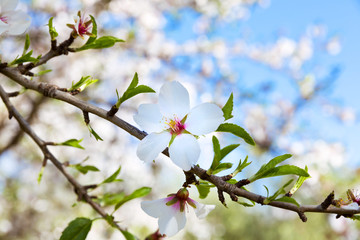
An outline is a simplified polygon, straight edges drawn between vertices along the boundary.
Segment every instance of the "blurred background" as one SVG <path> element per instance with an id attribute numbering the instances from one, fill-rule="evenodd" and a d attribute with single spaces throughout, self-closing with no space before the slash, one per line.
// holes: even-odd
<path id="1" fill-rule="evenodd" d="M 320 204 L 333 189 L 337 198 L 346 196 L 346 189 L 358 189 L 360 159 L 358 149 L 360 127 L 359 120 L 359 97 L 360 9 L 360 1 L 260 0 L 82 0 L 22 0 L 18 7 L 31 14 L 32 22 L 28 32 L 35 55 L 46 53 L 51 46 L 47 24 L 50 17 L 54 17 L 54 25 L 59 34 L 58 42 L 67 39 L 71 31 L 65 24 L 73 22 L 78 10 L 94 16 L 98 25 L 99 36 L 111 35 L 127 41 L 109 49 L 86 51 L 53 59 L 37 70 L 52 69 L 50 73 L 36 79 L 68 88 L 72 82 L 89 75 L 100 80 L 95 84 L 77 96 L 107 110 L 116 102 L 116 88 L 121 94 L 127 87 L 136 71 L 139 75 L 139 81 L 158 91 L 165 81 L 179 80 L 189 90 L 192 106 L 205 102 L 214 102 L 223 107 L 230 94 L 234 94 L 234 118 L 230 121 L 245 127 L 257 143 L 256 147 L 248 147 L 244 142 L 225 134 L 217 134 L 222 145 L 240 143 L 240 147 L 226 158 L 234 164 L 248 155 L 252 163 L 238 178 L 249 177 L 263 164 L 275 156 L 286 153 L 294 154 L 286 163 L 303 167 L 307 164 L 311 177 L 294 196 L 300 204 Z M 142 163 L 135 155 L 138 140 L 106 121 L 90 115 L 91 125 L 104 140 L 99 142 L 89 135 L 80 110 L 59 101 L 46 98 L 32 91 L 27 91 L 20 96 L 11 99 L 39 135 L 46 141 L 62 142 L 72 138 L 83 139 L 84 150 L 53 146 L 51 150 L 61 162 L 79 163 L 88 157 L 86 164 L 93 165 L 102 171 L 84 174 L 68 169 L 82 184 L 98 183 L 122 166 L 120 177 L 125 181 L 110 184 L 94 191 L 94 195 L 120 192 L 129 193 L 144 185 L 153 189 L 147 200 L 160 198 L 177 191 L 185 180 L 182 171 L 161 155 L 153 165 Z M 13 240 L 58 239 L 66 225 L 77 216 L 93 218 L 98 216 L 86 204 L 78 203 L 71 187 L 50 163 L 45 169 L 42 181 L 38 184 L 37 180 L 43 156 L 29 137 L 23 135 L 14 119 L 10 120 L 4 104 L 0 105 L 0 239 Z M 308 213 L 308 223 L 302 223 L 296 214 L 264 206 L 246 208 L 227 199 L 228 209 L 218 202 L 216 192 L 211 192 L 206 200 L 199 200 L 197 191 L 193 186 L 190 197 L 202 202 L 218 206 L 204 221 L 190 217 L 185 229 L 172 239 L 360 239 L 359 223 L 330 215 Z M 157 229 L 157 221 L 143 213 L 140 207 L 141 198 L 125 204 L 115 215 L 120 224 L 142 239 Z M 157 94 L 142 94 L 122 104 L 117 116 L 135 125 L 132 117 L 140 103 L 157 102 Z M 24 37 L 2 37 L 0 41 L 1 61 L 11 61 L 22 52 Z M 103 221 L 95 221 L 87 239 L 123 239 L 121 234 L 112 229 Z M 266 196 L 265 184 L 272 194 L 292 176 L 266 180 L 250 185 L 248 189 Z M 211 165 L 212 156 L 211 136 L 201 139 L 202 153 L 198 164 L 205 169 Z M 1 75 L 0 83 L 8 91 L 20 91 L 21 87 Z M 79 38 L 73 44 L 80 46 L 87 40 Z"/>

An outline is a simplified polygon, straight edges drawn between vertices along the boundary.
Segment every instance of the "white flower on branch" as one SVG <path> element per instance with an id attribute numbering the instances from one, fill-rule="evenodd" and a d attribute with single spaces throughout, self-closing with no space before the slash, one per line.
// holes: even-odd
<path id="1" fill-rule="evenodd" d="M 24 12 L 19 10 L 15 10 L 16 7 L 18 3 L 18 0 L 0 0 L 0 34 L 6 33 L 10 35 L 18 35 L 24 33 L 26 29 L 30 26 L 30 16 L 28 15 Z"/>
<path id="2" fill-rule="evenodd" d="M 196 164 L 200 154 L 200 147 L 197 141 L 197 136 L 207 134 L 216 130 L 220 124 L 224 121 L 223 112 L 217 105 L 210 103 L 204 103 L 197 106 L 190 110 L 189 97 L 189 93 L 180 83 L 175 81 L 166 83 L 161 87 L 160 91 L 158 104 L 143 104 L 139 106 L 138 112 L 134 117 L 135 122 L 150 134 L 145 137 L 140 143 L 137 150 L 137 156 L 142 160 L 148 162 L 153 160 L 168 146 L 169 150 L 170 159 L 178 166 L 186 171 L 190 170 L 193 165 Z"/>
<path id="3" fill-rule="evenodd" d="M 208 215 L 208 213 L 214 209 L 216 205 L 207 205 L 199 203 L 189 198 L 189 193 L 186 188 L 182 188 L 175 194 L 171 194 L 166 198 L 150 201 L 145 201 L 141 202 L 141 208 L 149 215 L 155 218 L 158 218 L 159 232 L 161 234 L 165 234 L 168 238 L 174 235 L 185 227 L 186 221 L 186 215 L 185 211 L 189 212 L 188 211 L 189 206 L 193 208 L 196 215 L 199 219 L 204 218 Z"/>

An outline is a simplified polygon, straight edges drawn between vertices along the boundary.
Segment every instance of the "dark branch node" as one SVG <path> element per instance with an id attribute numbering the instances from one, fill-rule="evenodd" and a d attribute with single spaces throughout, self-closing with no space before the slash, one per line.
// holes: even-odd
<path id="1" fill-rule="evenodd" d="M 118 111 L 119 108 L 115 105 L 114 104 L 108 112 L 107 113 L 108 118 L 109 117 L 113 117 Z"/>
<path id="2" fill-rule="evenodd" d="M 285 194 L 285 196 L 290 197 L 292 197 L 293 194 L 289 191 L 289 192 Z"/>
<path id="3" fill-rule="evenodd" d="M 53 40 L 51 40 L 51 50 L 55 51 L 57 47 L 57 40 L 55 39 Z"/>
<path id="4" fill-rule="evenodd" d="M 298 214 L 300 218 L 303 222 L 306 222 L 307 220 L 307 218 L 305 214 L 303 213 L 305 212 L 300 212 L 302 211 L 298 212 Z"/>
<path id="5" fill-rule="evenodd" d="M 226 208 L 227 206 L 225 202 L 225 198 L 223 192 L 223 191 L 218 188 L 218 197 L 220 202 L 221 202 Z"/>
<path id="6" fill-rule="evenodd" d="M 189 171 L 184 171 L 184 172 L 186 179 L 183 185 L 183 187 L 188 187 L 189 185 L 195 183 L 193 184 L 198 185 L 200 184 L 199 181 L 198 181 L 193 173 Z"/>
<path id="7" fill-rule="evenodd" d="M 221 179 L 224 181 L 230 181 L 228 180 L 232 179 L 233 176 L 229 174 L 229 175 L 222 176 Z"/>
<path id="8" fill-rule="evenodd" d="M 10 97 L 15 97 L 19 95 L 21 93 L 18 91 L 13 91 L 15 92 L 11 92 L 7 93 L 7 96 Z"/>
<path id="9" fill-rule="evenodd" d="M 86 124 L 87 126 L 90 122 L 89 113 L 87 111 L 83 111 L 84 121 Z"/>
<path id="10" fill-rule="evenodd" d="M 5 68 L 9 65 L 8 64 L 7 62 L 4 62 L 0 63 L 0 70 L 1 68 Z"/>
<path id="11" fill-rule="evenodd" d="M 58 90 L 58 86 L 44 83 L 40 83 L 38 87 L 41 92 L 42 92 L 44 96 L 54 98 L 56 95 L 56 90 Z"/>
<path id="12" fill-rule="evenodd" d="M 243 179 L 239 181 L 235 184 L 238 188 L 240 188 L 250 183 L 251 182 L 247 179 Z"/>
<path id="13" fill-rule="evenodd" d="M 334 191 L 332 191 L 321 204 L 321 208 L 323 209 L 327 209 L 333 202 L 334 198 Z"/>

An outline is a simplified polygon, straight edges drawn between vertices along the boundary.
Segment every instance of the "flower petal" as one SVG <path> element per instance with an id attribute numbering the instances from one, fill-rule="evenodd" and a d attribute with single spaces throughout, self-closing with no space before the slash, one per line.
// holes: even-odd
<path id="1" fill-rule="evenodd" d="M 353 203 L 346 205 L 341 206 L 342 209 L 353 210 L 359 210 L 359 208 L 360 208 L 358 204 L 353 202 Z"/>
<path id="2" fill-rule="evenodd" d="M 160 234 L 166 234 L 167 237 L 170 237 L 174 235 L 182 229 L 183 229 L 186 223 L 186 219 L 185 212 L 182 212 L 179 211 L 175 212 L 168 212 L 171 214 L 164 214 L 160 217 L 158 221 L 159 229 Z"/>
<path id="3" fill-rule="evenodd" d="M 193 165 L 197 163 L 200 153 L 200 147 L 195 137 L 189 134 L 181 134 L 177 136 L 176 137 L 171 145 L 170 144 L 169 150 L 170 158 L 174 163 L 185 171 L 186 171 L 190 170 Z"/>
<path id="4" fill-rule="evenodd" d="M 188 91 L 177 81 L 169 82 L 163 84 L 160 90 L 159 97 L 159 105 L 161 113 L 167 118 L 174 119 L 174 115 L 181 120 L 190 110 L 189 95 Z"/>
<path id="5" fill-rule="evenodd" d="M 163 131 L 165 132 L 157 133 L 152 133 L 148 135 L 143 139 L 141 141 L 138 146 L 137 151 L 137 156 L 142 160 L 146 162 L 149 162 L 155 159 L 168 145 L 171 138 L 171 134 L 169 132 Z"/>
<path id="6" fill-rule="evenodd" d="M 199 105 L 192 109 L 188 115 L 185 123 L 186 129 L 190 132 L 195 135 L 201 135 L 205 134 L 210 133 L 216 130 L 219 126 L 225 119 L 224 119 L 222 110 L 216 105 L 211 103 L 204 103 Z"/>
<path id="7" fill-rule="evenodd" d="M 143 129 L 147 132 L 149 133 L 154 132 L 160 132 L 164 130 L 164 127 L 162 123 L 162 115 L 160 112 L 158 104 L 141 104 L 138 109 L 138 113 L 133 117 L 135 122 Z"/>
<path id="8" fill-rule="evenodd" d="M 7 33 L 10 35 L 18 35 L 24 33 L 28 27 L 29 27 L 31 22 L 30 20 L 30 16 L 25 13 L 26 12 L 18 11 L 12 11 L 5 14 L 9 14 L 8 16 L 8 20 L 9 28 Z"/>
<path id="9" fill-rule="evenodd" d="M 0 8 L 2 13 L 7 11 L 11 11 L 15 9 L 18 3 L 18 0 L 0 0 Z"/>
<path id="10" fill-rule="evenodd" d="M 199 219 L 204 218 L 215 208 L 215 205 L 207 205 L 199 203 L 193 200 L 194 204 L 195 202 L 196 208 L 194 210 L 196 215 Z"/>
<path id="11" fill-rule="evenodd" d="M 160 199 L 149 201 L 142 201 L 141 203 L 141 207 L 145 213 L 155 218 L 159 218 L 165 210 L 166 212 L 168 207 L 169 208 L 170 207 L 166 205 L 166 198 L 162 198 L 164 199 Z"/>

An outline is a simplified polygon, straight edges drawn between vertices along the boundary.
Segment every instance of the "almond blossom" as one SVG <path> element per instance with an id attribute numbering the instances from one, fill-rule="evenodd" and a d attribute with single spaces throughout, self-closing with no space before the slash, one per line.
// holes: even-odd
<path id="1" fill-rule="evenodd" d="M 82 16 L 80 11 L 79 10 L 77 16 L 79 17 L 74 19 L 75 23 L 76 24 L 67 24 L 67 26 L 73 30 L 72 34 L 75 39 L 78 35 L 79 36 L 84 39 L 84 35 L 92 36 L 94 35 L 90 32 L 92 21 L 92 20 L 88 18 L 85 19 L 84 16 Z"/>
<path id="2" fill-rule="evenodd" d="M 205 205 L 197 202 L 189 198 L 189 193 L 186 188 L 182 188 L 175 194 L 171 194 L 166 198 L 150 201 L 145 201 L 141 202 L 141 209 L 149 215 L 155 218 L 158 218 L 159 232 L 161 234 L 165 234 L 168 238 L 174 235 L 185 227 L 186 221 L 186 216 L 185 209 L 188 213 L 188 206 L 194 209 L 196 215 L 199 219 L 204 218 L 208 215 L 208 213 L 214 209 L 216 205 Z"/>
<path id="3" fill-rule="evenodd" d="M 10 35 L 18 35 L 24 33 L 26 29 L 30 26 L 30 16 L 28 15 L 24 12 L 19 10 L 15 10 L 16 7 L 18 3 L 18 0 L 0 0 L 0 34 L 6 33 Z"/>
<path id="4" fill-rule="evenodd" d="M 200 147 L 196 137 L 215 131 L 224 120 L 223 113 L 221 109 L 216 105 L 211 103 L 204 103 L 197 106 L 190 110 L 189 95 L 188 91 L 178 81 L 164 83 L 160 90 L 158 104 L 143 104 L 139 106 L 138 112 L 134 117 L 135 122 L 150 134 L 145 137 L 139 144 L 137 150 L 137 155 L 142 161 L 149 162 L 153 160 L 168 146 L 170 158 L 174 163 L 185 171 L 190 170 L 193 165 L 197 162 L 200 154 Z"/>

